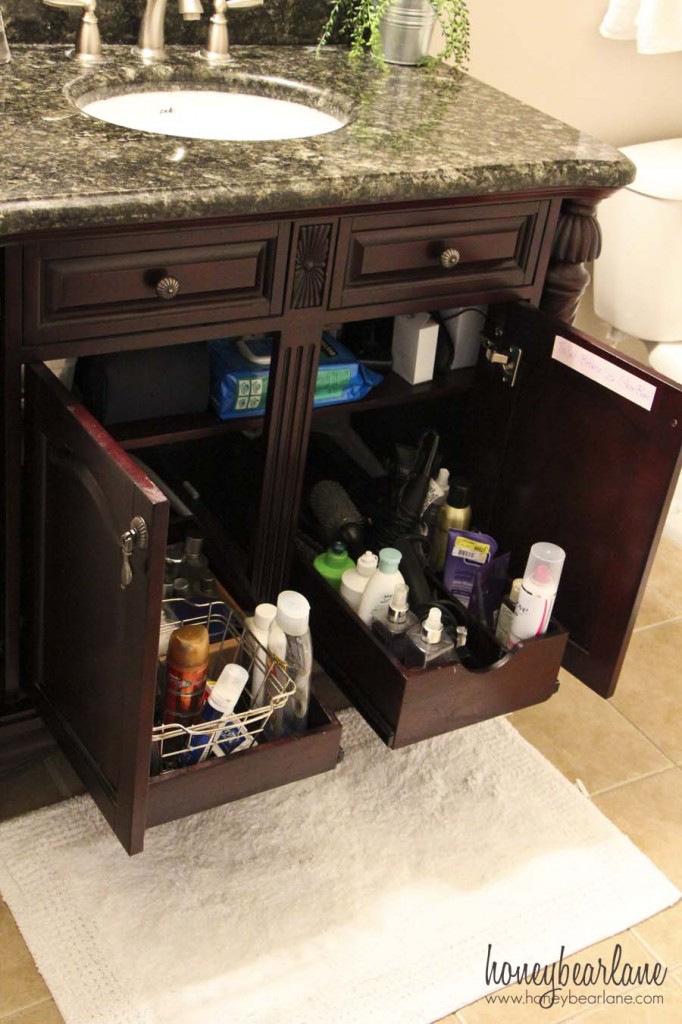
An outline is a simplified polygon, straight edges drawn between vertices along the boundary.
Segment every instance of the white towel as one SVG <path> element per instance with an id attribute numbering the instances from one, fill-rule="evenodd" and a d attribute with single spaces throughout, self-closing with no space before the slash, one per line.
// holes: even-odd
<path id="1" fill-rule="evenodd" d="M 600 33 L 606 38 L 618 40 L 636 40 L 638 52 L 642 54 L 657 54 L 682 50 L 682 0 L 609 0 L 609 6 L 600 27 Z"/>

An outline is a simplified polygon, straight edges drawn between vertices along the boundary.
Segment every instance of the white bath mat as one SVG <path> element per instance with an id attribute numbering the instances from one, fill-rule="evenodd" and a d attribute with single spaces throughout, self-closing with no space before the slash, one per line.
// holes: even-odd
<path id="1" fill-rule="evenodd" d="M 345 759 L 335 772 L 149 831 L 144 854 L 128 859 L 87 795 L 15 820 L 0 827 L 0 887 L 68 1024 L 427 1024 L 485 994 L 488 944 L 498 961 L 548 963 L 616 933 L 676 902 L 679 892 L 597 809 L 502 719 L 393 752 L 384 747 L 354 711 L 343 712 Z"/>

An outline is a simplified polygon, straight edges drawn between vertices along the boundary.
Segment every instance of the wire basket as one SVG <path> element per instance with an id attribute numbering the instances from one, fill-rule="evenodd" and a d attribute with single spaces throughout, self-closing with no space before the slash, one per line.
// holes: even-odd
<path id="1" fill-rule="evenodd" d="M 163 602 L 164 610 L 171 610 L 175 617 L 172 628 L 182 625 L 205 625 L 209 634 L 210 648 L 206 700 L 210 694 L 210 684 L 218 678 L 226 664 L 235 663 L 248 670 L 248 681 L 233 713 L 217 719 L 190 724 L 172 723 L 155 725 L 152 730 L 152 775 L 226 755 L 280 735 L 285 705 L 295 692 L 295 685 L 282 661 L 268 651 L 246 628 L 240 615 L 221 600 L 190 604 L 181 598 L 171 598 Z M 166 657 L 160 655 L 158 679 L 161 692 L 165 691 Z"/>

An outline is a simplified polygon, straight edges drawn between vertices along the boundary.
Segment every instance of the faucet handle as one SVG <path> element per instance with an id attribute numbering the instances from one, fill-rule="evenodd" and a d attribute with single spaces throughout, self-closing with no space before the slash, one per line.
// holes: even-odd
<path id="1" fill-rule="evenodd" d="M 206 48 L 199 53 L 202 58 L 213 64 L 220 64 L 227 63 L 232 59 L 229 52 L 229 37 L 226 13 L 227 8 L 233 9 L 263 6 L 264 0 L 214 0 L 214 13 L 210 20 Z"/>
<path id="2" fill-rule="evenodd" d="M 80 63 L 88 65 L 101 63 L 105 59 L 102 54 L 101 41 L 96 13 L 96 0 L 43 0 L 44 5 L 58 8 L 75 7 L 83 9 L 83 13 L 76 36 L 75 57 Z"/>

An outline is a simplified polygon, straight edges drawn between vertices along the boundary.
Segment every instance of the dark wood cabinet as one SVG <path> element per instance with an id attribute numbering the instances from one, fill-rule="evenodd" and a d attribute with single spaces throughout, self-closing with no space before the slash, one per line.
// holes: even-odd
<path id="1" fill-rule="evenodd" d="M 613 690 L 673 485 L 680 451 L 682 388 L 538 311 L 562 197 L 529 195 L 286 216 L 137 232 L 73 233 L 17 242 L 5 251 L 5 274 L 15 306 L 5 325 L 6 394 L 17 388 L 20 363 L 26 361 L 26 495 L 23 540 L 14 508 L 6 513 L 8 581 L 16 583 L 21 549 L 26 587 L 24 686 L 34 688 L 50 723 L 127 850 L 141 849 L 145 827 L 331 767 L 339 747 L 338 722 L 316 703 L 309 733 L 299 741 L 270 744 L 150 780 L 149 761 L 167 502 L 126 451 L 257 436 L 261 460 L 248 544 L 216 536 L 216 561 L 225 584 L 244 604 L 273 599 L 283 584 L 294 582 L 311 598 L 315 648 L 382 737 L 394 747 L 544 700 L 555 691 L 561 661 L 604 696 Z M 522 353 L 514 387 L 495 359 L 413 388 L 391 375 L 365 399 L 343 409 L 373 430 L 411 410 L 426 423 L 436 407 L 453 446 L 466 453 L 481 521 L 512 554 L 512 574 L 520 574 L 531 542 L 550 539 L 567 549 L 566 568 L 551 632 L 501 657 L 493 652 L 484 670 L 446 667 L 423 672 L 401 668 L 313 570 L 293 557 L 311 431 L 329 412 L 312 404 L 323 329 L 361 318 L 490 302 L 488 338 L 499 354 Z M 54 357 L 209 339 L 267 329 L 276 339 L 265 418 L 222 422 L 207 414 L 102 428 L 39 362 Z M 149 522 L 149 546 L 132 554 L 132 585 L 120 589 L 121 536 L 137 514 Z M 20 494 L 18 402 L 14 399 L 16 437 L 6 431 L 6 480 L 11 494 Z M 19 615 L 8 614 L 4 630 L 10 656 L 19 646 Z M 159 277 L 176 277 L 182 288 L 170 301 L 156 294 Z M 198 502 L 213 533 L 221 531 L 217 509 Z M 231 501 L 247 482 L 239 468 Z M 213 471 L 229 474 L 228 459 Z M 199 446 L 190 458 L 209 458 Z"/>

